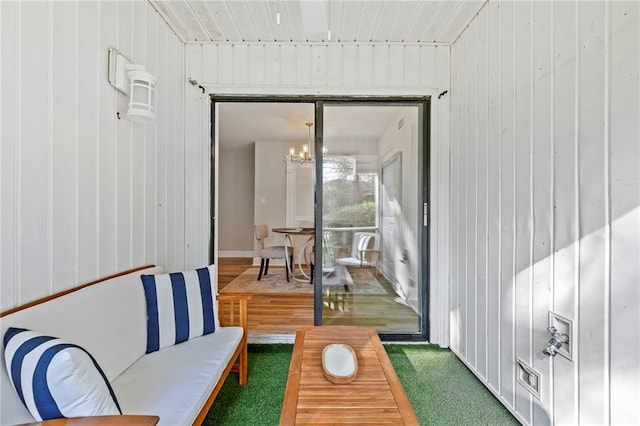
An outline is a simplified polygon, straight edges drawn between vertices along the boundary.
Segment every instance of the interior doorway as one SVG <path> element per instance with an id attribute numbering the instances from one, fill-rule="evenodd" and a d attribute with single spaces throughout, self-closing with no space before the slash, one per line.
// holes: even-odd
<path id="1" fill-rule="evenodd" d="M 308 236 L 292 243 L 297 262 L 287 266 L 283 260 L 272 265 L 270 274 L 281 273 L 288 266 L 297 277 L 308 276 L 310 281 L 298 280 L 292 286 L 305 286 L 308 294 L 283 297 L 303 299 L 308 296 L 311 308 L 306 316 L 296 309 L 292 309 L 292 316 L 305 319 L 302 323 L 367 325 L 376 327 L 383 338 L 390 340 L 427 340 L 427 323 L 426 300 L 428 265 L 421 253 L 422 238 L 427 238 L 417 206 L 422 206 L 423 198 L 422 184 L 426 179 L 424 160 L 420 155 L 427 149 L 424 134 L 426 100 L 372 100 L 366 105 L 356 105 L 346 100 L 323 100 L 312 98 L 285 99 L 214 98 L 212 102 L 212 167 L 216 184 L 212 185 L 213 225 L 218 240 L 212 253 L 214 263 L 223 264 L 225 259 L 252 258 L 248 265 L 257 261 L 253 225 L 264 222 L 270 229 L 313 228 L 313 244 L 307 244 Z M 353 251 L 354 238 L 365 232 L 376 236 L 364 248 L 367 258 L 357 265 L 343 264 L 352 253 L 359 262 L 362 255 Z M 402 182 L 408 201 L 397 213 L 406 229 L 392 231 L 389 213 L 403 191 Z M 272 233 L 269 238 L 272 245 L 287 244 L 288 235 Z M 409 267 L 408 260 L 416 271 L 403 277 L 388 265 Z M 415 160 L 405 177 L 402 172 L 402 153 Z M 339 222 L 348 219 L 349 212 L 371 223 Z M 350 196 L 352 205 L 330 197 L 332 193 Z M 265 312 L 254 312 L 264 323 Z M 391 158 L 400 158 L 400 162 L 385 163 Z M 395 191 L 396 198 L 390 202 L 389 194 Z"/>

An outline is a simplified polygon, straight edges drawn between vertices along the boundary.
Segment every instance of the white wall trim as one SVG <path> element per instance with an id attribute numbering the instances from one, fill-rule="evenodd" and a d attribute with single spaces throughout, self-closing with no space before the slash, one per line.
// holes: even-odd
<path id="1" fill-rule="evenodd" d="M 231 251 L 219 251 L 218 253 L 218 257 L 221 258 L 231 258 L 235 257 L 242 258 L 253 258 L 255 254 L 253 250 L 249 251 L 235 251 L 229 250 Z"/>

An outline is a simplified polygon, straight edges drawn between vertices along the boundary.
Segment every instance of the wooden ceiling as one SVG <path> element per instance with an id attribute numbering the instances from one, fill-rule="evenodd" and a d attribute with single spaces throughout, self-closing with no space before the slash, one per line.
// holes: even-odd
<path id="1" fill-rule="evenodd" d="M 236 0 L 149 0 L 156 9 L 185 43 L 222 42 L 291 42 L 295 43 L 310 42 L 373 42 L 396 43 L 438 43 L 449 44 L 454 42 L 485 2 L 472 0 Z"/>

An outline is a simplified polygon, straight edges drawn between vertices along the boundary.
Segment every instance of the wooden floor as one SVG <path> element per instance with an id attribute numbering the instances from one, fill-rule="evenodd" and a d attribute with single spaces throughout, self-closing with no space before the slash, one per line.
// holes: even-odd
<path id="1" fill-rule="evenodd" d="M 323 324 L 328 325 L 357 325 L 374 327 L 380 331 L 409 333 L 418 331 L 418 317 L 414 311 L 396 300 L 395 296 L 367 295 L 323 294 Z M 313 295 L 299 295 L 257 294 L 249 301 L 248 310 L 250 335 L 295 335 L 296 328 L 313 325 Z M 234 279 L 252 266 L 252 258 L 219 258 L 218 287 L 220 291 Z"/>

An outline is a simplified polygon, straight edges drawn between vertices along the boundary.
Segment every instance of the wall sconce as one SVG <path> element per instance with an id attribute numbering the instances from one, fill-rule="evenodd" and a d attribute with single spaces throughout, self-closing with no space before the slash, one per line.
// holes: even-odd
<path id="1" fill-rule="evenodd" d="M 148 123 L 156 120 L 156 93 L 156 81 L 154 76 L 144 70 L 144 66 L 130 65 L 127 75 L 130 82 L 129 105 L 127 113 L 127 117 L 133 121 L 145 123 Z"/>
<path id="2" fill-rule="evenodd" d="M 129 96 L 128 110 L 126 114 L 129 119 L 136 122 L 147 123 L 156 121 L 156 82 L 155 77 L 146 71 L 144 66 L 131 64 L 131 61 L 114 48 L 109 48 L 109 59 L 108 78 L 111 85 L 121 92 Z"/>

